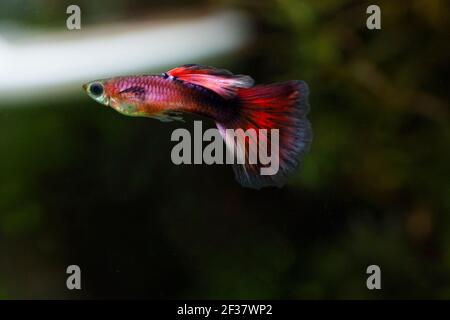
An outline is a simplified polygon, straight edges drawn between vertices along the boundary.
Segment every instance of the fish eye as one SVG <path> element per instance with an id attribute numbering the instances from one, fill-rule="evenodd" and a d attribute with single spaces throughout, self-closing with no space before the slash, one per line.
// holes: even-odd
<path id="1" fill-rule="evenodd" d="M 95 96 L 99 96 L 103 94 L 104 90 L 103 85 L 99 83 L 94 83 L 90 85 L 89 88 L 90 93 Z"/>

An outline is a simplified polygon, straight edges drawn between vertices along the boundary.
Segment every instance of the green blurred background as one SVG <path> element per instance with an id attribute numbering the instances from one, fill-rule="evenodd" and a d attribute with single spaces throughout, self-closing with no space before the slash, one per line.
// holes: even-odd
<path id="1" fill-rule="evenodd" d="M 239 73 L 252 75 L 259 84 L 292 79 L 304 79 L 310 86 L 311 119 L 315 139 L 303 166 L 282 189 L 247 190 L 235 183 L 231 167 L 226 166 L 174 166 L 170 159 L 170 134 L 176 127 L 184 126 L 192 130 L 192 116 L 185 124 L 161 123 L 155 120 L 124 117 L 95 103 L 80 90 L 76 96 L 14 108 L 3 104 L 0 111 L 0 298 L 272 298 L 309 299 L 450 298 L 450 162 L 449 81 L 448 2 L 443 0 L 377 1 L 382 10 L 382 29 L 374 32 L 366 28 L 366 8 L 371 2 L 342 0 L 204 1 L 1 1 L 0 20 L 12 20 L 32 29 L 64 29 L 67 4 L 80 4 L 85 24 L 142 19 L 160 13 L 167 15 L 230 8 L 246 12 L 255 27 L 251 41 L 235 53 L 200 61 L 185 61 L 223 67 Z M 82 270 L 82 291 L 66 290 L 66 266 L 78 264 Z M 372 264 L 380 265 L 382 274 L 382 290 L 369 291 L 366 287 L 366 267 Z"/>

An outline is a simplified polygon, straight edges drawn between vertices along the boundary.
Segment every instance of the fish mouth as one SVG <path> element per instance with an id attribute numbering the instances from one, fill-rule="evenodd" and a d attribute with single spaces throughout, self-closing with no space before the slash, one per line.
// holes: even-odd
<path id="1" fill-rule="evenodd" d="M 88 87 L 89 83 L 86 83 L 82 85 L 82 88 L 86 91 Z"/>

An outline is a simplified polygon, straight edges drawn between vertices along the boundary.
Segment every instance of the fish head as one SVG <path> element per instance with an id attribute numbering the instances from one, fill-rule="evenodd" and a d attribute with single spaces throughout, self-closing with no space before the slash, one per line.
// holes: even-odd
<path id="1" fill-rule="evenodd" d="M 121 113 L 128 116 L 142 116 L 141 107 L 141 101 L 136 98 L 136 94 L 128 89 L 122 86 L 120 79 L 106 79 L 104 80 L 97 80 L 86 83 L 82 86 L 88 95 L 90 97 L 94 100 L 103 105 L 108 106 Z"/>
<path id="2" fill-rule="evenodd" d="M 104 105 L 108 106 L 109 104 L 109 97 L 105 89 L 105 81 L 103 80 L 96 80 L 98 81 L 94 81 L 83 84 L 83 89 L 85 90 L 89 97 L 90 97 L 94 100 Z"/>

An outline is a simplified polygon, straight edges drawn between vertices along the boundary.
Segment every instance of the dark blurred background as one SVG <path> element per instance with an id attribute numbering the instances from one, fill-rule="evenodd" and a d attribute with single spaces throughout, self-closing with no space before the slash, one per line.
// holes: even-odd
<path id="1" fill-rule="evenodd" d="M 366 29 L 366 9 L 370 2 L 345 0 L 307 1 L 294 0 L 260 1 L 79 1 L 83 26 L 150 19 L 154 16 L 182 17 L 229 9 L 243 11 L 253 28 L 249 41 L 236 51 L 184 63 L 202 63 L 253 76 L 258 84 L 300 78 L 309 84 L 314 141 L 302 167 L 283 189 L 248 190 L 235 183 L 231 166 L 174 166 L 170 160 L 171 132 L 180 125 L 192 130 L 194 117 L 188 117 L 186 123 L 163 123 L 150 119 L 125 117 L 94 102 L 76 84 L 74 92 L 61 99 L 49 98 L 17 106 L 0 101 L 0 298 L 287 298 L 292 299 L 353 298 L 450 298 L 450 164 L 449 79 L 448 2 L 443 0 L 376 1 L 381 8 L 382 30 Z M 29 30 L 65 30 L 66 7 L 75 1 L 1 1 L 0 21 L 11 21 Z M 66 266 L 78 264 L 82 271 L 82 291 L 66 289 Z M 383 290 L 366 289 L 366 267 L 372 264 L 381 266 Z M 105 51 L 105 59 L 115 53 Z M 164 68 L 142 72 L 162 72 Z"/>

